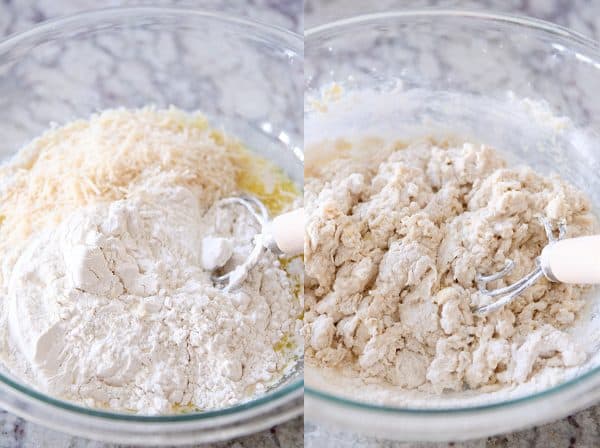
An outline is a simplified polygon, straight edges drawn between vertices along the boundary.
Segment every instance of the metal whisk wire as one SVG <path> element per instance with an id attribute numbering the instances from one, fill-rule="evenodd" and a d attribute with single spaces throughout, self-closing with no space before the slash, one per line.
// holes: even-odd
<path id="1" fill-rule="evenodd" d="M 261 201 L 254 197 L 249 195 L 240 195 L 242 196 L 226 198 L 219 201 L 214 205 L 220 206 L 239 205 L 244 207 L 257 222 L 260 226 L 260 232 L 255 236 L 253 241 L 254 245 L 252 250 L 246 259 L 238 266 L 234 269 L 222 275 L 213 275 L 212 279 L 215 284 L 222 285 L 225 291 L 231 290 L 239 285 L 243 281 L 244 277 L 241 273 L 250 269 L 257 263 L 262 252 L 266 246 L 263 234 L 265 227 L 269 221 L 269 213 L 266 207 Z"/>
<path id="2" fill-rule="evenodd" d="M 479 315 L 485 315 L 500 309 L 512 301 L 524 291 L 535 283 L 545 274 L 541 264 L 539 255 L 535 260 L 535 269 L 524 277 L 516 282 L 505 287 L 490 290 L 486 288 L 489 282 L 501 279 L 510 274 L 514 268 L 515 264 L 513 260 L 507 260 L 503 269 L 496 273 L 488 275 L 477 274 L 476 280 L 480 293 L 489 297 L 501 297 L 490 304 L 482 306 L 476 309 L 475 313 Z M 558 237 L 555 236 L 553 228 L 549 220 L 543 216 L 539 218 L 543 226 L 550 245 L 562 239 L 566 234 L 566 222 L 560 221 L 558 228 Z"/>

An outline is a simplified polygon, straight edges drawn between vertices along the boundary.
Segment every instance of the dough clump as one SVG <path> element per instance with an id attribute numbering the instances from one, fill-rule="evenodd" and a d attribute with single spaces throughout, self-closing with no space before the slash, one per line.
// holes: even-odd
<path id="1" fill-rule="evenodd" d="M 526 382 L 542 370 L 580 365 L 587 359 L 584 351 L 566 331 L 574 324 L 585 304 L 582 287 L 548 282 L 543 278 L 506 308 L 484 317 L 476 316 L 471 309 L 490 301 L 477 291 L 476 274 L 498 272 L 509 258 L 515 262 L 515 269 L 504 279 L 491 283 L 490 287 L 500 287 L 516 281 L 534 268 L 534 261 L 548 241 L 539 217 L 547 217 L 554 225 L 565 219 L 568 238 L 591 233 L 598 226 L 585 195 L 556 176 L 543 176 L 524 166 L 509 168 L 501 156 L 488 146 L 461 142 L 423 140 L 408 145 L 401 143 L 387 144 L 377 138 L 354 142 L 325 142 L 320 154 L 334 147 L 338 154 L 334 159 L 306 167 L 305 204 L 307 215 L 305 251 L 305 309 L 304 330 L 306 359 L 309 365 L 334 368 L 362 377 L 366 382 L 379 382 L 436 393 L 472 389 L 491 390 Z M 349 155 L 355 148 L 368 155 L 360 160 Z"/>

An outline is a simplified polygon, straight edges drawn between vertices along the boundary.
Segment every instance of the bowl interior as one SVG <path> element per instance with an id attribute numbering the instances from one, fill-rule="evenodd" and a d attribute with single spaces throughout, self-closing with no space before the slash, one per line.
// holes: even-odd
<path id="1" fill-rule="evenodd" d="M 588 194 L 593 204 L 600 205 L 600 153 L 596 148 L 600 130 L 600 111 L 591 94 L 600 88 L 600 55 L 595 44 L 565 30 L 534 20 L 452 11 L 423 11 L 365 16 L 338 22 L 308 31 L 305 45 L 306 71 L 305 134 L 307 165 L 317 154 L 311 153 L 311 145 L 324 139 L 347 138 L 376 135 L 405 141 L 424 136 L 454 137 L 488 144 L 503 153 L 513 163 L 524 163 L 543 173 L 557 173 Z M 600 365 L 597 350 L 600 345 L 598 306 L 599 290 L 592 290 L 589 299 L 589 311 L 573 331 L 589 352 L 589 359 L 585 366 L 567 373 L 562 381 L 572 381 Z M 395 401 L 390 396 L 387 403 L 399 409 L 453 409 L 475 407 L 482 401 L 468 393 L 450 395 L 434 403 L 425 396 L 403 395 Z M 332 392 L 332 396 L 348 394 L 323 372 L 307 369 L 308 392 Z M 486 397 L 487 402 L 508 402 L 555 387 L 556 383 L 543 385 L 538 390 L 514 391 L 508 395 Z M 332 85 L 339 85 L 343 91 L 333 89 Z"/>
<path id="2" fill-rule="evenodd" d="M 173 105 L 186 111 L 200 111 L 207 116 L 211 125 L 238 139 L 250 149 L 280 166 L 301 188 L 303 176 L 302 81 L 302 38 L 287 31 L 213 13 L 162 8 L 133 8 L 92 12 L 50 22 L 0 43 L 0 131 L 3 136 L 0 159 L 6 160 L 23 145 L 39 135 L 54 123 L 63 124 L 109 108 L 132 108 L 154 105 L 159 108 Z M 262 405 L 302 388 L 302 361 L 271 391 L 259 399 L 224 410 L 163 417 L 134 416 L 88 409 L 62 402 L 38 393 L 6 374 L 0 376 L 5 391 L 17 391 L 28 396 L 30 408 L 38 400 L 73 411 L 101 417 L 146 421 L 167 421 L 205 419 Z"/>

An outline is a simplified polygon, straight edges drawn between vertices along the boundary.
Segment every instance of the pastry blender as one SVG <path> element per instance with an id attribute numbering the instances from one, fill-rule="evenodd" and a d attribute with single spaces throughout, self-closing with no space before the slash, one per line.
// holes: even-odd
<path id="1" fill-rule="evenodd" d="M 487 275 L 478 274 L 476 278 L 479 290 L 482 294 L 497 299 L 491 303 L 478 308 L 474 311 L 481 316 L 500 309 L 511 302 L 525 290 L 539 280 L 542 276 L 552 282 L 560 282 L 574 284 L 600 284 L 600 235 L 571 238 L 564 238 L 566 233 L 566 224 L 562 221 L 558 227 L 558 235 L 556 236 L 549 220 L 545 218 L 540 218 L 549 242 L 535 260 L 535 269 L 520 280 L 510 285 L 495 289 L 487 289 L 487 283 L 503 278 L 511 272 L 514 267 L 514 261 L 507 260 L 504 268 L 495 274 Z"/>
<path id="2" fill-rule="evenodd" d="M 266 206 L 256 197 L 249 195 L 241 195 L 222 199 L 215 204 L 219 207 L 243 206 L 257 222 L 261 229 L 259 233 L 255 235 L 253 240 L 254 246 L 247 258 L 235 268 L 222 275 L 213 274 L 212 278 L 215 284 L 222 286 L 226 291 L 238 287 L 243 281 L 246 273 L 255 266 L 264 250 L 269 250 L 278 255 L 294 256 L 303 252 L 304 240 L 304 209 L 300 208 L 280 215 L 271 220 Z"/>

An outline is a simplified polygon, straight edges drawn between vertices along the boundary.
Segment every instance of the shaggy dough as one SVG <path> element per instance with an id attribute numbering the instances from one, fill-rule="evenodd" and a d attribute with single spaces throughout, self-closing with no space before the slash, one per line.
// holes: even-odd
<path id="1" fill-rule="evenodd" d="M 390 145 L 374 138 L 355 142 L 325 142 L 314 153 L 336 152 L 336 157 L 307 166 L 305 184 L 305 204 L 307 215 L 305 258 L 305 347 L 307 362 L 313 366 L 339 368 L 367 380 L 438 393 L 468 389 L 491 390 L 525 382 L 543 369 L 578 365 L 586 361 L 585 351 L 564 331 L 574 324 L 584 305 L 582 287 L 539 281 L 506 308 L 482 318 L 473 314 L 471 309 L 490 300 L 479 294 L 474 280 L 477 272 L 488 273 L 499 271 L 509 257 L 517 264 L 510 276 L 491 285 L 498 287 L 515 281 L 533 269 L 534 260 L 548 242 L 538 217 L 545 216 L 555 223 L 565 218 L 569 237 L 592 233 L 597 224 L 584 194 L 557 177 L 541 176 L 527 167 L 506 168 L 506 162 L 490 147 L 468 143 L 424 140 L 407 145 L 397 142 Z M 358 148 L 366 157 L 360 160 L 347 154 Z"/>

